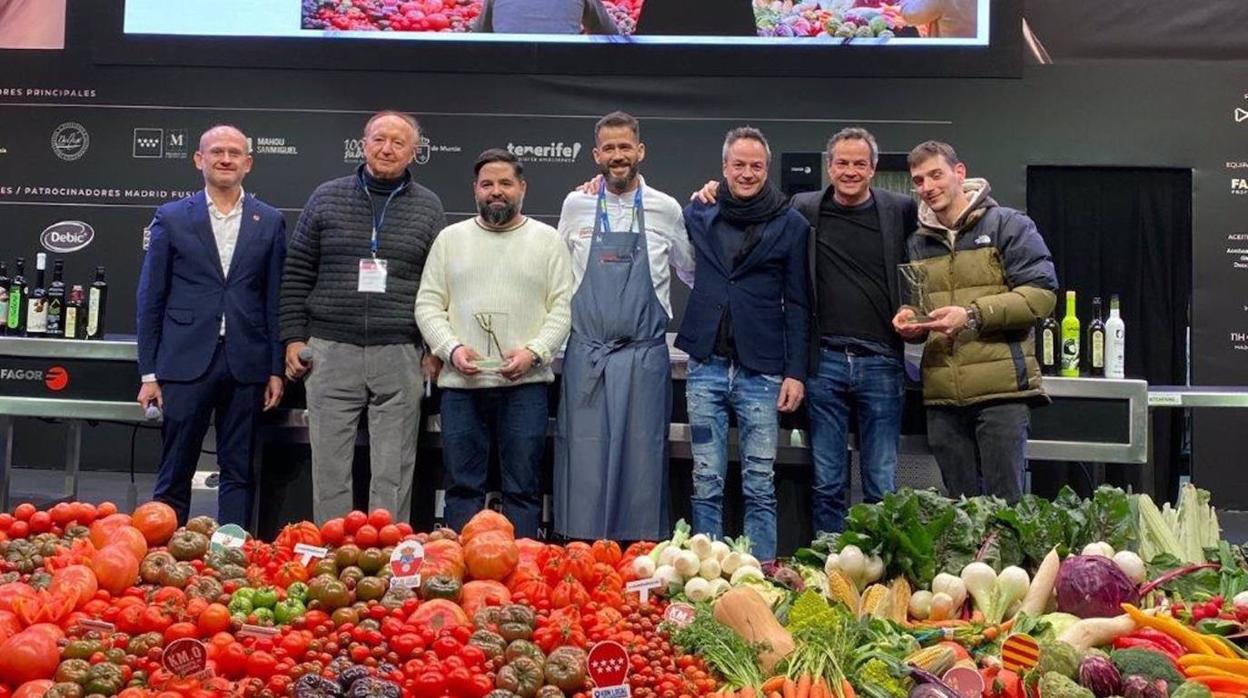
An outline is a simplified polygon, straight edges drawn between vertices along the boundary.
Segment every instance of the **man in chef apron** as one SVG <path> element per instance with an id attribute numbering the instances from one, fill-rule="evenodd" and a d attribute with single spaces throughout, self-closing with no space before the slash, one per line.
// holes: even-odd
<path id="1" fill-rule="evenodd" d="M 670 266 L 685 283 L 692 285 L 694 262 L 679 203 L 673 198 L 649 186 L 637 171 L 646 154 L 637 119 L 621 111 L 605 115 L 596 125 L 594 156 L 604 178 L 595 195 L 574 190 L 564 201 L 558 230 L 571 252 L 575 293 L 572 302 L 572 328 L 564 358 L 554 464 L 555 533 L 573 539 L 657 540 L 668 534 L 668 437 L 672 398 L 671 368 L 665 335 L 670 316 Z"/>

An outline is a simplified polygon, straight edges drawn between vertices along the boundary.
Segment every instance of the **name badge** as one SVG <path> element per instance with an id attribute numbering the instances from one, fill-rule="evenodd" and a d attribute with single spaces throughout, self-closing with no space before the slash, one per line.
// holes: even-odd
<path id="1" fill-rule="evenodd" d="M 367 258 L 359 260 L 358 291 L 364 293 L 385 293 L 387 277 L 387 260 Z"/>

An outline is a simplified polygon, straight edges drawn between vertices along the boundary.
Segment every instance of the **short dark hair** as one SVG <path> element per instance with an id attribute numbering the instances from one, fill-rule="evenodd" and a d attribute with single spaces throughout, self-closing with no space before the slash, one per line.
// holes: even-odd
<path id="1" fill-rule="evenodd" d="M 416 118 L 406 113 L 395 110 L 383 110 L 372 115 L 366 123 L 363 133 L 367 134 L 374 123 L 382 118 L 391 117 L 395 117 L 400 119 L 407 123 L 414 131 L 419 138 L 421 130 L 419 123 Z"/>
<path id="2" fill-rule="evenodd" d="M 907 164 L 909 168 L 913 168 L 936 156 L 942 156 L 950 166 L 955 166 L 961 162 L 952 146 L 944 142 L 929 140 L 914 147 L 907 157 Z"/>
<path id="3" fill-rule="evenodd" d="M 492 148 L 484 151 L 479 155 L 474 165 L 474 178 L 478 176 L 481 169 L 488 164 L 498 162 L 507 163 L 511 165 L 517 178 L 523 180 L 523 165 L 513 153 L 505 149 L 499 148 Z"/>
<path id="4" fill-rule="evenodd" d="M 744 126 L 730 129 L 726 135 L 722 148 L 722 161 L 727 164 L 729 150 L 734 143 L 740 140 L 753 140 L 761 144 L 764 148 L 768 165 L 771 161 L 771 151 L 769 143 L 761 130 L 751 126 Z"/>
<path id="5" fill-rule="evenodd" d="M 640 125 L 638 120 L 631 115 L 625 112 L 617 110 L 606 115 L 597 121 L 594 132 L 596 142 L 600 132 L 603 128 L 614 127 L 626 127 L 630 129 L 638 140 L 640 140 Z"/>
<path id="6" fill-rule="evenodd" d="M 856 127 L 846 127 L 835 134 L 827 141 L 826 152 L 830 160 L 834 147 L 842 141 L 853 140 L 860 140 L 865 142 L 868 146 L 870 153 L 872 167 L 877 166 L 879 153 L 877 142 L 872 134 L 864 128 Z"/>

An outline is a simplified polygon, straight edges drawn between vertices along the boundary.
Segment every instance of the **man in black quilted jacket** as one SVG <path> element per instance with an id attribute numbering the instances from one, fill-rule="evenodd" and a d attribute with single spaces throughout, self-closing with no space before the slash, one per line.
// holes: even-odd
<path id="1" fill-rule="evenodd" d="M 383 110 L 370 118 L 364 129 L 365 162 L 353 174 L 325 182 L 315 190 L 302 211 L 289 247 L 280 296 L 280 336 L 286 347 L 286 375 L 294 380 L 305 376 L 312 461 L 314 515 L 318 524 L 352 510 L 352 461 L 358 424 L 364 408 L 368 411 L 371 475 L 368 508 L 387 508 L 400 521 L 409 521 L 422 388 L 421 338 L 414 319 L 414 301 L 429 247 L 446 222 L 443 207 L 437 195 L 414 181 L 408 169 L 420 141 L 418 122 L 404 113 Z"/>

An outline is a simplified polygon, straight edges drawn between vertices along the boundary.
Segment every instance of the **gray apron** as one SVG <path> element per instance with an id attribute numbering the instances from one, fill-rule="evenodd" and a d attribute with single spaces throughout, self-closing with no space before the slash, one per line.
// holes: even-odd
<path id="1" fill-rule="evenodd" d="M 572 326 L 563 363 L 554 464 L 555 533 L 573 539 L 660 540 L 668 534 L 668 438 L 672 399 L 671 368 L 665 333 L 669 318 L 656 294 L 650 272 L 640 185 L 633 201 L 637 232 L 610 232 L 604 194 L 600 193 L 586 271 L 571 304 Z"/>

